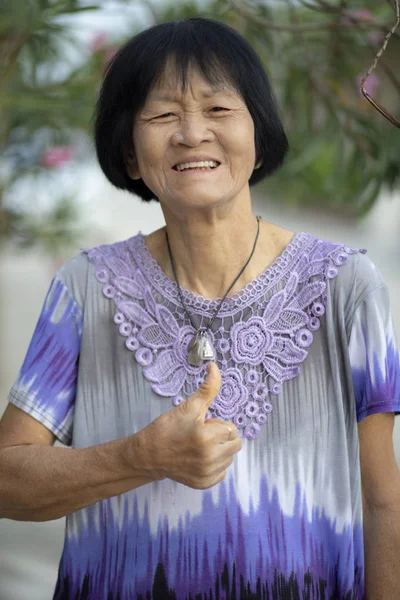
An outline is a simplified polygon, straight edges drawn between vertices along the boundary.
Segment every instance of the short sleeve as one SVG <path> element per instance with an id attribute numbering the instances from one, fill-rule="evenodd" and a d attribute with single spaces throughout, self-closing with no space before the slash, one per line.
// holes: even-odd
<path id="1" fill-rule="evenodd" d="M 82 330 L 82 319 L 81 310 L 64 282 L 56 276 L 51 284 L 21 369 L 8 397 L 8 401 L 35 418 L 52 431 L 61 442 L 67 445 L 71 445 L 73 419 L 77 380 L 79 355 Z"/>
<path id="2" fill-rule="evenodd" d="M 350 362 L 356 403 L 357 422 L 372 414 L 382 412 L 389 412 L 400 413 L 400 357 L 390 309 L 390 304 L 388 290 L 386 284 L 381 280 L 377 287 L 365 295 L 360 301 L 354 313 L 349 345 Z"/>

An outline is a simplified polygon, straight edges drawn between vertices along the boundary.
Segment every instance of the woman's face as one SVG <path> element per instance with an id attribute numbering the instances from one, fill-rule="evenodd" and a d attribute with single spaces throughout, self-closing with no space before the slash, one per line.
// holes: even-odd
<path id="1" fill-rule="evenodd" d="M 189 72 L 189 83 L 186 93 L 182 95 L 180 86 L 167 70 L 161 83 L 150 91 L 144 106 L 135 119 L 133 134 L 135 156 L 129 166 L 129 174 L 134 179 L 142 178 L 145 183 L 172 212 L 179 214 L 191 208 L 209 208 L 243 198 L 247 200 L 250 196 L 248 182 L 255 165 L 254 123 L 245 103 L 234 89 L 226 85 L 218 89 L 214 89 L 195 66 Z M 191 169 L 182 171 L 176 170 L 176 165 L 204 160 L 214 160 L 221 164 L 215 168 L 208 170 Z"/>

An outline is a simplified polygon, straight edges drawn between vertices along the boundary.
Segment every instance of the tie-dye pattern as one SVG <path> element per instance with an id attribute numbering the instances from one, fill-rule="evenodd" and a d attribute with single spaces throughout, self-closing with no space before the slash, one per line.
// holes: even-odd
<path id="1" fill-rule="evenodd" d="M 365 297 L 356 309 L 354 315 L 349 347 L 349 351 L 354 387 L 358 423 L 367 416 L 379 412 L 396 412 L 400 396 L 400 356 L 396 341 L 390 310 L 388 293 L 385 285 L 381 285 Z"/>
<path id="2" fill-rule="evenodd" d="M 52 282 L 17 381 L 13 389 L 13 403 L 31 414 L 49 428 L 64 443 L 68 445 L 71 441 L 70 431 L 73 419 L 81 335 L 82 331 L 82 318 L 80 309 L 63 282 L 55 277 Z"/>
<path id="3" fill-rule="evenodd" d="M 170 530 L 167 518 L 158 520 L 157 530 L 152 533 L 147 502 L 141 515 L 136 496 L 133 502 L 133 512 L 129 514 L 130 499 L 124 497 L 119 505 L 120 527 L 114 517 L 115 510 L 110 499 L 103 503 L 100 517 L 98 505 L 88 509 L 87 522 L 83 524 L 79 512 L 72 517 L 80 537 L 70 536 L 67 541 L 55 599 L 67 598 L 66 590 L 79 591 L 80 597 L 85 597 L 85 588 L 90 598 L 103 599 L 120 598 L 207 598 L 236 598 L 244 600 L 251 598 L 312 598 L 359 599 L 363 593 L 363 570 L 352 566 L 361 564 L 362 556 L 354 554 L 354 546 L 361 547 L 362 533 L 360 525 L 352 532 L 348 526 L 339 534 L 335 529 L 335 524 L 322 512 L 314 510 L 310 521 L 310 511 L 297 485 L 293 515 L 285 515 L 280 506 L 277 489 L 270 496 L 266 476 L 260 482 L 260 503 L 246 514 L 237 501 L 232 481 L 219 485 L 219 495 L 215 505 L 210 492 L 203 492 L 201 514 L 191 517 L 187 515 L 179 519 L 178 527 Z M 88 559 L 90 563 L 90 572 L 83 567 Z M 133 530 L 136 534 L 133 543 L 129 533 Z M 102 530 L 95 524 L 102 519 Z"/>
<path id="4" fill-rule="evenodd" d="M 400 412 L 399 361 L 387 298 L 387 290 L 370 259 L 355 253 L 335 278 L 328 281 L 326 312 L 298 377 L 286 382 L 279 394 L 270 399 L 275 408 L 256 440 L 245 440 L 224 482 L 206 491 L 194 490 L 170 480 L 151 483 L 125 494 L 102 501 L 67 516 L 65 540 L 54 600 L 244 600 L 249 599 L 288 600 L 364 600 L 364 564 L 362 522 L 362 507 L 357 420 L 377 410 Z M 113 304 L 102 294 L 92 265 L 83 253 L 61 268 L 52 284 L 20 374 L 8 399 L 46 425 L 62 442 L 81 448 L 133 434 L 171 408 L 168 400 L 155 394 L 115 326 Z"/>

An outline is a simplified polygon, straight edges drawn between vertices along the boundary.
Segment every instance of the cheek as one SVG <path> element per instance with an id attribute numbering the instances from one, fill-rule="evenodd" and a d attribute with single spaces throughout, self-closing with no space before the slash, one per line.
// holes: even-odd
<path id="1" fill-rule="evenodd" d="M 137 159 L 138 169 L 140 176 L 150 189 L 159 193 L 165 184 L 165 177 L 164 168 L 166 148 L 165 145 L 165 136 L 156 136 L 152 135 L 148 132 L 144 132 L 138 131 L 136 135 L 133 139 Z"/>
<path id="2" fill-rule="evenodd" d="M 229 135 L 232 144 L 235 148 L 237 152 L 243 154 L 245 151 L 247 154 L 256 152 L 255 151 L 254 126 L 252 120 L 245 120 L 241 120 L 231 124 L 229 130 L 230 134 Z"/>
<path id="3" fill-rule="evenodd" d="M 137 138 L 137 142 L 142 151 L 143 156 L 149 157 L 150 156 L 159 158 L 165 156 L 165 152 L 167 148 L 172 132 L 169 132 L 166 127 L 162 132 L 152 128 L 138 131 Z"/>
<path id="4" fill-rule="evenodd" d="M 236 160 L 240 161 L 240 163 L 246 171 L 250 164 L 253 169 L 255 158 L 255 147 L 254 130 L 251 128 L 247 128 L 243 127 L 241 131 L 236 131 L 234 146 L 232 145 L 235 149 Z"/>
<path id="5" fill-rule="evenodd" d="M 158 151 L 160 147 L 160 144 L 154 141 L 151 136 L 142 134 L 139 132 L 134 138 L 134 145 L 137 159 L 139 167 L 142 171 L 145 171 L 157 164 L 158 160 Z"/>

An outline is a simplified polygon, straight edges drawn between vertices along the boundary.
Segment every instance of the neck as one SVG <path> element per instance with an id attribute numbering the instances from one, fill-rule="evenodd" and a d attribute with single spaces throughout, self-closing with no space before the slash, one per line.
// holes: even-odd
<path id="1" fill-rule="evenodd" d="M 164 212 L 167 225 L 146 238 L 147 247 L 166 275 L 175 279 L 168 251 L 165 232 L 167 230 L 172 254 L 179 283 L 181 287 L 206 298 L 213 299 L 223 297 L 251 255 L 258 228 L 257 220 L 250 207 L 246 211 L 242 210 L 236 214 L 232 213 L 223 217 L 212 215 L 202 219 L 198 217 L 177 219 Z M 260 222 L 260 232 L 256 248 L 251 260 L 228 295 L 233 295 L 261 273 L 283 249 L 282 240 L 277 243 L 277 228 L 265 222 Z"/>
<path id="2" fill-rule="evenodd" d="M 259 223 L 257 218 L 257 233 L 253 242 L 251 252 L 245 261 L 242 259 L 242 265 L 240 269 L 236 274 L 233 280 L 227 288 L 223 281 L 229 277 L 229 272 L 235 269 L 235 263 L 240 262 L 240 251 L 236 253 L 235 259 L 231 269 L 227 268 L 226 264 L 227 258 L 230 253 L 229 248 L 232 244 L 226 243 L 214 244 L 221 253 L 225 258 L 225 267 L 223 271 L 215 268 L 219 261 L 216 261 L 214 254 L 213 266 L 215 285 L 215 290 L 212 294 L 223 295 L 218 293 L 218 289 L 225 289 L 224 297 L 228 295 L 235 285 L 239 280 L 253 257 L 259 236 Z M 211 258 L 206 248 L 202 247 L 202 257 L 195 254 L 197 268 L 205 274 L 207 271 L 207 263 L 210 263 Z M 171 267 L 175 281 L 179 281 L 175 262 L 173 257 L 167 228 L 166 234 L 166 238 Z M 192 279 L 192 286 L 197 280 L 197 285 L 201 284 L 202 279 L 200 274 L 200 277 L 189 277 L 188 280 Z M 193 274 L 194 265 L 187 273 Z M 208 294 L 209 296 L 211 287 L 208 285 Z M 193 261 L 193 253 L 189 256 Z"/>

